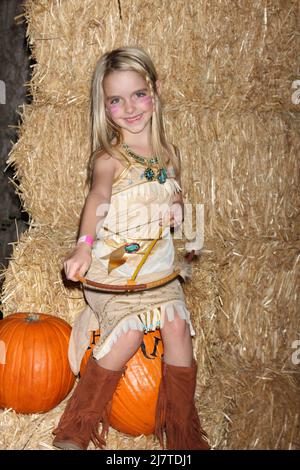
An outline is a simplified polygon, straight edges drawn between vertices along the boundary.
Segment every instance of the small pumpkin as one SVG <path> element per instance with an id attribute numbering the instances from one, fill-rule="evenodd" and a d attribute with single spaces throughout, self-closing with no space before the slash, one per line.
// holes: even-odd
<path id="1" fill-rule="evenodd" d="M 135 436 L 153 434 L 155 427 L 155 412 L 158 395 L 158 391 L 161 378 L 161 357 L 163 353 L 163 348 L 160 331 L 156 331 L 145 334 L 141 346 L 134 356 L 128 361 L 125 375 L 121 378 L 117 388 L 113 396 L 110 420 L 111 426 L 115 429 L 123 433 Z M 80 371 L 81 375 L 84 374 L 84 370 L 89 356 L 100 336 L 100 332 L 96 331 L 91 334 L 90 345 L 83 359 Z"/>
<path id="2" fill-rule="evenodd" d="M 0 342 L 3 346 L 0 361 L 0 408 L 12 408 L 19 413 L 39 413 L 48 411 L 60 403 L 70 391 L 76 379 L 69 366 L 68 359 L 68 345 L 72 327 L 62 319 L 46 314 L 13 313 L 0 321 Z"/>

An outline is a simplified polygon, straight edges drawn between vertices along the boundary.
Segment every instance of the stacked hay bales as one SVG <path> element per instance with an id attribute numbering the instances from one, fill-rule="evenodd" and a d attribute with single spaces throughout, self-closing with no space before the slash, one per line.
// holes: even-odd
<path id="1" fill-rule="evenodd" d="M 299 336 L 299 323 L 297 319 L 297 283 L 299 248 L 297 182 L 297 153 L 299 149 L 299 106 L 292 103 L 292 82 L 299 77 L 297 22 L 299 8 L 296 1 L 257 2 L 177 1 L 157 0 L 88 1 L 27 0 L 25 5 L 29 40 L 37 62 L 30 85 L 34 103 L 24 108 L 20 138 L 9 158 L 14 165 L 20 185 L 17 189 L 25 208 L 32 216 L 30 229 L 16 245 L 5 278 L 2 300 L 5 314 L 18 310 L 40 310 L 63 317 L 71 323 L 84 304 L 80 289 L 62 281 L 62 261 L 75 241 L 80 212 L 85 196 L 86 165 L 90 150 L 89 91 L 91 75 L 97 58 L 105 51 L 124 45 L 140 45 L 150 53 L 164 82 L 164 107 L 168 136 L 181 150 L 183 161 L 183 186 L 191 202 L 205 204 L 205 252 L 195 264 L 193 282 L 185 285 L 185 291 L 196 329 L 195 349 L 199 370 L 196 398 L 201 417 L 214 447 L 221 449 L 294 449 L 300 447 L 299 424 L 299 366 L 292 361 L 293 343 Z M 19 417 L 6 410 L 0 417 L 8 432 L 1 448 L 50 448 L 51 430 L 57 422 L 64 403 L 55 409 L 43 416 Z M 108 443 L 110 449 L 158 448 L 152 437 L 133 439 L 111 431 Z M 182 245 L 178 241 L 178 254 L 182 256 Z M 13 439 L 10 430 L 20 430 Z"/>

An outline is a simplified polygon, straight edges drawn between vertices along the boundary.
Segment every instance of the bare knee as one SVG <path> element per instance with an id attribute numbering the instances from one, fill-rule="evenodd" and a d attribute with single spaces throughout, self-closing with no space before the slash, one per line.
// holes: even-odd
<path id="1" fill-rule="evenodd" d="M 189 326 L 185 319 L 180 318 L 180 317 L 176 312 L 173 320 L 169 321 L 166 316 L 164 323 L 164 325 L 162 329 L 162 335 L 164 336 L 180 338 L 185 338 L 186 336 L 190 336 Z"/>
<path id="2" fill-rule="evenodd" d="M 129 346 L 133 349 L 137 349 L 141 344 L 143 340 L 144 333 L 143 331 L 130 329 L 130 330 L 122 335 L 122 338 L 127 344 Z"/>
<path id="3" fill-rule="evenodd" d="M 140 346 L 142 342 L 144 334 L 143 331 L 135 330 L 129 330 L 128 332 L 124 333 L 119 337 L 111 350 L 104 356 L 97 361 L 102 367 L 113 370 L 120 370 L 127 362 L 136 352 Z"/>

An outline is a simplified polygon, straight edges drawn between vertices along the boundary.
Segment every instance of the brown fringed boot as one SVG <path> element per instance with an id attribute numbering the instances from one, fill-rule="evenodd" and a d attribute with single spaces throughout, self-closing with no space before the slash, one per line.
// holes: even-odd
<path id="1" fill-rule="evenodd" d="M 113 394 L 121 377 L 125 370 L 125 368 L 120 371 L 113 371 L 103 368 L 97 364 L 96 360 L 91 356 L 87 364 L 85 372 L 78 384 L 73 395 L 68 402 L 57 428 L 52 432 L 56 436 L 53 442 L 54 446 L 62 449 L 75 450 L 86 450 L 91 439 L 96 447 L 102 448 L 106 445 L 105 439 L 109 426 L 109 418 L 111 407 L 111 402 Z M 100 436 L 98 430 L 101 421 L 102 423 L 102 431 Z"/>
<path id="2" fill-rule="evenodd" d="M 166 448 L 169 450 L 209 450 L 210 448 L 206 438 L 207 436 L 201 426 L 199 418 L 195 405 L 194 398 L 196 383 L 197 364 L 194 359 L 191 367 L 176 366 L 167 364 L 162 361 L 162 377 L 158 397 L 156 412 L 155 434 L 158 438 L 163 449 L 164 447 L 164 431 L 166 435 Z"/>

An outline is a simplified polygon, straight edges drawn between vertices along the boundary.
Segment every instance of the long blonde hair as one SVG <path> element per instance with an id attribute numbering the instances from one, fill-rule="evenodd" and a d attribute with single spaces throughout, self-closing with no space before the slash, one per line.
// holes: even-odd
<path id="1" fill-rule="evenodd" d="M 168 145 L 166 138 L 163 121 L 161 101 L 157 92 L 156 83 L 158 76 L 156 70 L 152 61 L 148 54 L 140 47 L 123 47 L 107 52 L 101 56 L 96 65 L 92 85 L 91 108 L 92 134 L 92 153 L 89 164 L 88 181 L 91 182 L 92 175 L 95 159 L 104 151 L 122 159 L 122 155 L 117 147 L 123 142 L 121 128 L 114 123 L 107 114 L 105 108 L 105 98 L 103 86 L 104 79 L 112 72 L 116 70 L 120 71 L 134 71 L 139 73 L 145 80 L 151 96 L 154 102 L 154 107 L 151 122 L 151 142 L 153 154 L 157 156 L 160 165 L 165 167 L 170 157 L 176 172 L 178 169 L 178 163 L 176 155 L 173 148 Z M 112 144 L 113 138 L 116 142 Z"/>

